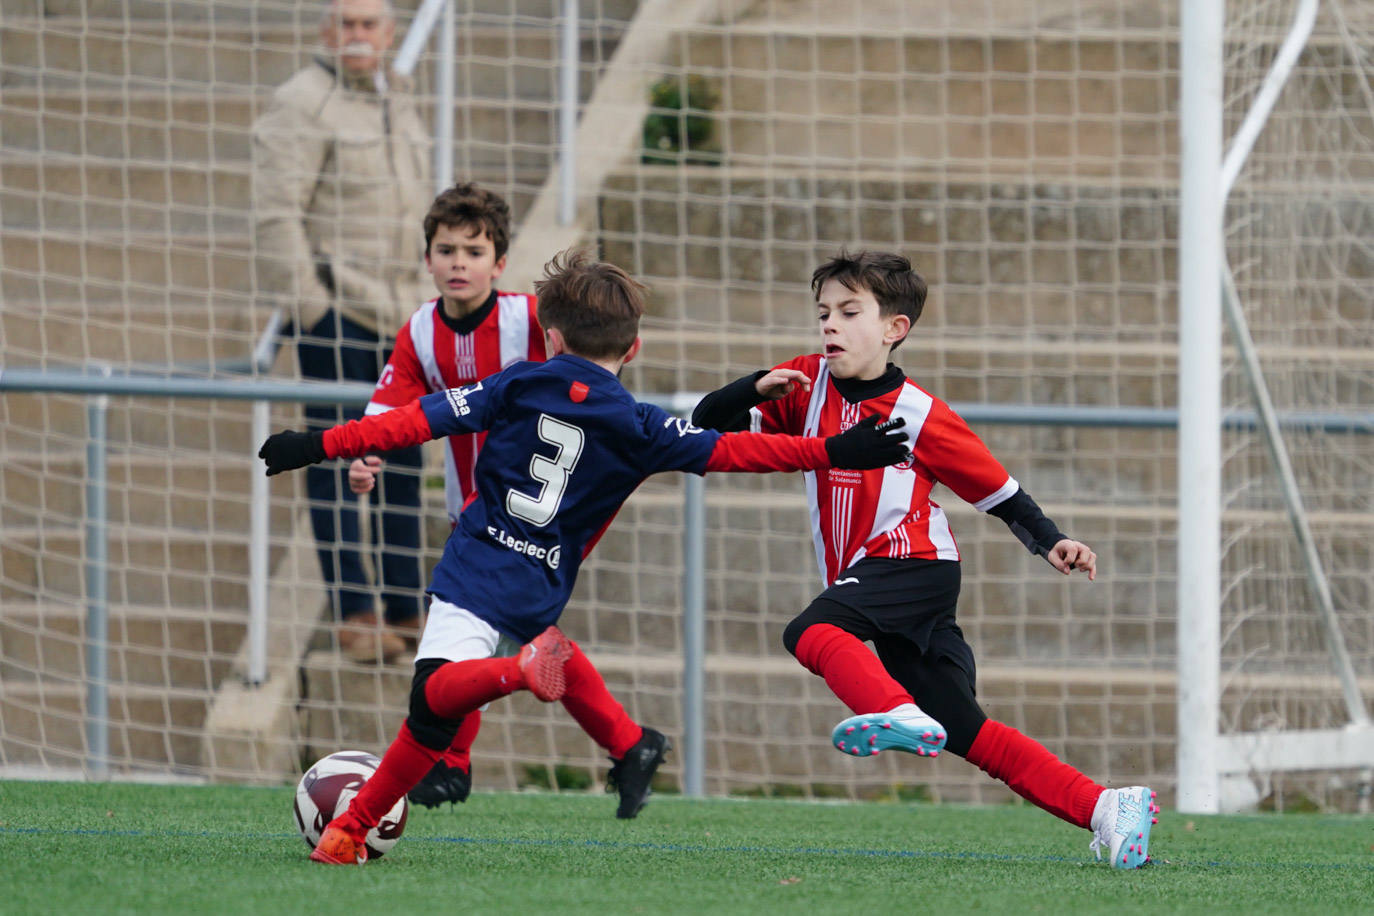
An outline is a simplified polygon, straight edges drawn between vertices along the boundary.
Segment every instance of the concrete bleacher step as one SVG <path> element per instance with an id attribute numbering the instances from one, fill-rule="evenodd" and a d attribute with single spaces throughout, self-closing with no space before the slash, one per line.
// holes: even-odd
<path id="1" fill-rule="evenodd" d="M 38 86 L 51 93 L 127 90 L 266 94 L 293 75 L 321 51 L 315 26 L 299 29 L 289 24 L 198 24 L 187 20 L 147 19 L 109 19 L 86 17 L 11 18 L 0 24 L 0 44 L 6 84 L 14 88 Z M 459 30 L 456 51 L 462 67 L 461 92 L 475 99 L 516 99 L 548 101 L 557 97 L 560 37 L 556 24 L 535 19 L 499 20 L 477 20 Z M 585 19 L 579 35 L 582 100 L 588 98 L 600 68 L 614 50 L 624 26 L 621 21 Z M 417 85 L 427 92 L 432 84 L 432 54 L 426 54 L 416 72 Z M 51 66 L 60 61 L 81 61 L 81 67 Z"/>
<path id="2" fill-rule="evenodd" d="M 166 456 L 149 451 L 139 454 L 116 454 L 107 459 L 107 519 L 111 525 L 135 524 L 151 530 L 166 529 L 183 536 L 198 532 L 246 532 L 250 527 L 252 477 L 258 473 L 259 461 L 246 457 L 232 464 L 223 457 L 195 456 L 169 461 Z M 10 529 L 80 523 L 86 510 L 87 467 L 84 451 L 50 449 L 42 453 L 0 452 L 0 528 Z M 271 507 L 271 530 L 282 530 L 291 522 L 289 507 L 277 501 Z"/>
<path id="3" fill-rule="evenodd" d="M 986 288 L 1077 283 L 1090 291 L 1120 288 L 1136 292 L 1153 290 L 1172 276 L 1176 198 L 1161 182 L 1125 185 L 1071 179 L 1043 181 L 1022 176 L 947 176 L 916 173 L 829 176 L 818 170 L 693 168 L 684 172 L 673 167 L 640 165 L 619 170 L 603 186 L 599 201 L 603 243 L 644 276 L 767 286 L 786 283 L 804 291 L 816 258 L 814 250 L 859 245 L 897 245 L 911 254 L 933 286 Z"/>
<path id="4" fill-rule="evenodd" d="M 246 459 L 257 450 L 251 432 L 251 404 L 244 401 L 176 399 L 149 397 L 113 397 L 107 411 L 107 444 L 113 448 L 181 449 L 198 453 L 220 452 Z M 68 448 L 83 444 L 87 436 L 87 398 L 83 395 L 9 393 L 4 395 L 5 415 L 13 439 L 6 445 L 17 450 L 39 450 L 49 437 L 64 437 Z"/>
<path id="5" fill-rule="evenodd" d="M 170 249 L 187 243 L 185 238 L 212 235 L 215 247 L 244 245 L 252 230 L 252 173 L 248 160 L 206 155 L 203 142 L 199 153 L 150 158 L 128 163 L 117 154 L 84 156 L 49 150 L 10 154 L 0 164 L 0 176 L 7 190 L 0 197 L 6 229 L 47 231 L 69 240 L 78 233 L 108 234 Z M 505 105 L 485 111 L 492 120 L 489 135 L 500 139 L 473 145 L 459 157 L 468 163 L 463 176 L 500 190 L 518 212 L 526 212 L 553 160 L 549 144 L 556 116 L 544 111 L 532 111 L 529 119 L 510 121 Z M 476 116 L 474 130 L 487 130 Z"/>
<path id="6" fill-rule="evenodd" d="M 215 609 L 189 610 L 156 606 L 115 605 L 108 608 L 108 675 L 112 684 L 185 690 L 211 691 L 227 673 L 245 633 L 244 613 Z M 0 623 L 0 680 L 8 685 L 82 683 L 86 676 L 86 608 L 78 603 L 53 603 L 7 601 Z"/>
<path id="7" fill-rule="evenodd" d="M 1108 343 L 1069 341 L 1033 334 L 994 340 L 957 337 L 918 326 L 917 335 L 892 357 L 917 383 L 948 401 L 1051 404 L 1068 403 L 1145 407 L 1173 405 L 1176 348 L 1165 342 L 1115 347 Z M 742 322 L 713 330 L 683 331 L 672 328 L 646 328 L 641 335 L 646 345 L 638 362 L 626 368 L 625 382 L 634 390 L 648 392 L 707 391 L 748 372 L 771 367 L 801 354 L 818 352 L 819 344 L 816 333 L 768 331 L 767 325 Z"/>
<path id="8" fill-rule="evenodd" d="M 257 23 L 296 26 L 305 32 L 313 33 L 318 25 L 318 9 L 296 0 L 155 0 L 43 0 L 42 6 L 45 14 L 51 16 L 88 16 L 97 18 L 159 21 L 169 19 L 179 22 L 208 22 L 227 24 Z M 514 15 L 531 18 L 551 18 L 560 15 L 563 0 L 464 0 L 462 11 L 476 18 Z M 631 20 L 640 0 L 581 0 L 581 10 L 584 17 L 624 21 Z M 399 32 L 410 20 L 422 0 L 392 0 L 401 23 Z"/>
<path id="9" fill-rule="evenodd" d="M 65 299 L 74 288 L 84 290 L 88 302 L 146 296 L 161 302 L 168 296 L 217 298 L 250 292 L 252 267 L 248 239 L 239 236 L 211 239 L 205 236 L 181 236 L 111 232 L 76 235 L 66 230 L 49 234 L 23 229 L 7 230 L 0 257 L 7 293 L 13 286 L 16 295 L 42 299 L 45 288 L 63 289 Z M 47 272 L 40 269 L 48 263 L 65 269 Z M 85 205 L 98 208 L 101 200 L 95 197 Z"/>
<path id="10" fill-rule="evenodd" d="M 808 170 L 674 168 L 639 164 L 614 173 L 600 194 L 601 244 L 606 257 L 646 279 L 651 288 L 647 330 L 662 322 L 662 342 L 631 370 L 653 390 L 713 388 L 721 382 L 718 366 L 732 374 L 815 349 L 814 308 L 807 282 L 820 255 L 843 248 L 895 248 L 909 255 L 932 287 L 928 305 L 901 360 L 910 370 L 930 363 L 960 378 L 958 389 L 936 388 L 945 397 L 984 401 L 1010 385 L 1007 400 L 1022 400 L 1017 390 L 1030 383 L 1091 391 L 1090 379 L 1108 379 L 1118 403 L 1159 406 L 1175 403 L 1171 383 L 1160 381 L 1172 367 L 1177 308 L 1168 292 L 1174 279 L 1176 201 L 1163 185 L 1109 186 L 1081 179 L 1033 181 L 1011 177 L 866 174 L 857 179 Z"/>
<path id="11" fill-rule="evenodd" d="M 780 165 L 826 162 L 836 165 L 944 162 L 966 167 L 996 162 L 1041 173 L 1058 165 L 1075 173 L 1164 177 L 1177 147 L 1177 129 L 1170 116 L 1177 103 L 1177 44 L 1166 32 L 1093 33 L 1083 37 L 1036 34 L 966 34 L 891 30 L 878 26 L 840 33 L 826 26 L 779 22 L 734 25 L 730 30 L 696 30 L 681 37 L 677 60 L 684 68 L 712 80 L 721 98 L 720 142 L 733 161 L 766 160 Z"/>
<path id="12" fill-rule="evenodd" d="M 248 547 L 246 534 L 223 532 L 188 532 L 132 526 L 111 526 L 108 542 L 108 599 L 110 603 L 172 608 L 221 610 L 248 607 Z M 0 602 L 30 601 L 38 594 L 49 600 L 82 601 L 87 593 L 82 530 L 75 526 L 46 526 L 39 528 L 7 528 L 5 539 L 0 544 L 0 568 L 5 572 L 0 585 Z M 272 547 L 272 562 L 280 556 L 280 548 Z"/>
<path id="13" fill-rule="evenodd" d="M 40 228 L 70 243 L 82 232 L 114 235 L 114 239 L 140 245 L 139 236 L 150 236 L 142 245 L 164 248 L 185 245 L 198 236 L 223 236 L 233 240 L 246 239 L 250 228 L 251 175 L 246 162 L 165 161 L 131 164 L 118 160 L 38 154 L 26 161 L 11 155 L 0 169 L 9 192 L 4 199 L 8 229 Z M 33 189 L 52 189 L 38 196 Z"/>
<path id="14" fill-rule="evenodd" d="M 137 772 L 195 772 L 201 761 L 202 728 L 213 696 L 205 691 L 134 685 L 111 685 L 109 696 L 110 721 L 109 736 L 110 757 Z M 0 742 L 0 756 L 9 764 L 40 764 L 45 767 L 80 766 L 90 761 L 85 712 L 86 685 L 76 683 L 58 685 L 20 682 L 0 679 L 0 717 L 5 726 Z"/>
<path id="15" fill-rule="evenodd" d="M 47 364 L 132 364 L 150 367 L 190 366 L 207 367 L 246 363 L 270 317 L 270 309 L 237 302 L 196 301 L 171 295 L 160 301 L 140 301 L 137 296 L 111 303 L 66 301 L 51 297 L 40 301 L 9 297 L 0 304 L 0 359 L 11 366 Z"/>
<path id="16" fill-rule="evenodd" d="M 95 278 L 99 284 L 125 283 L 155 288 L 161 278 L 149 273 L 163 257 L 184 260 L 192 249 L 202 261 L 214 257 L 230 289 L 247 289 L 250 264 L 246 256 L 252 225 L 250 168 L 246 162 L 168 161 L 130 164 L 104 158 L 58 157 L 50 160 L 40 153 L 23 153 L 0 162 L 5 227 L 24 250 L 4 262 L 21 271 L 32 265 L 33 247 L 40 239 L 57 252 L 85 248 L 99 261 L 112 248 L 150 253 L 131 263 L 127 273 L 103 273 Z M 533 143 L 508 148 L 493 146 L 474 147 L 462 176 L 499 192 L 520 215 L 529 210 L 552 160 L 548 148 Z M 54 279 L 73 276 L 66 262 L 55 262 Z M 222 266 L 236 261 L 233 271 L 226 275 Z"/>

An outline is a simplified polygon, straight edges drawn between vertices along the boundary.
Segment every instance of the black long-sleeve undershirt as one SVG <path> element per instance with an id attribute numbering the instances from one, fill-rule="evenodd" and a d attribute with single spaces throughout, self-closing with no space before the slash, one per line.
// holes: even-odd
<path id="1" fill-rule="evenodd" d="M 754 384 L 766 374 L 766 370 L 759 370 L 727 384 L 703 397 L 694 410 L 692 417 L 692 424 L 701 428 L 724 432 L 746 431 L 750 426 L 749 411 L 764 400 L 758 394 Z"/>
<path id="2" fill-rule="evenodd" d="M 1065 537 L 1052 520 L 1047 517 L 1032 497 L 1023 489 L 1019 489 L 1014 495 L 988 510 L 988 514 L 994 515 L 1005 522 L 1016 537 L 1033 553 L 1040 556 L 1047 556 L 1053 546 Z"/>

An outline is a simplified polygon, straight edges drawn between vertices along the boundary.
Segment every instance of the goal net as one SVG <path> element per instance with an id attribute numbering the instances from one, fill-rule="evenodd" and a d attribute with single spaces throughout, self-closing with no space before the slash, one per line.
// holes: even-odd
<path id="1" fill-rule="evenodd" d="M 907 253 L 932 285 L 926 312 L 895 359 L 916 381 L 955 405 L 1060 526 L 1099 551 L 1099 581 L 1063 580 L 992 520 L 939 490 L 965 559 L 959 620 L 979 659 L 978 695 L 985 708 L 1102 782 L 1175 788 L 1177 437 L 1159 413 L 1176 407 L 1179 21 L 1173 6 L 1124 0 L 727 0 L 679 4 L 701 12 L 693 24 L 654 31 L 663 2 L 581 2 L 582 118 L 606 97 L 652 100 L 633 150 L 579 135 L 578 157 L 605 165 L 594 186 L 578 187 L 583 242 L 651 285 L 644 354 L 623 375 L 639 395 L 703 392 L 817 346 L 807 280 L 817 262 L 845 247 Z M 345 746 L 380 751 L 405 715 L 407 668 L 351 664 L 335 650 L 299 481 L 271 486 L 269 680 L 246 686 L 254 436 L 247 403 L 120 396 L 108 401 L 108 645 L 93 649 L 88 397 L 6 390 L 0 402 L 0 773 L 285 781 L 309 760 Z M 249 129 L 272 89 L 311 59 L 320 8 L 312 1 L 50 0 L 0 17 L 0 86 L 0 355 L 4 368 L 149 370 L 217 378 L 251 354 L 270 323 L 252 280 Z M 1226 241 L 1239 291 L 1280 411 L 1350 412 L 1370 403 L 1369 185 L 1368 2 L 1331 4 L 1230 200 Z M 820 589 L 800 478 L 735 475 L 706 481 L 705 791 L 716 794 L 1005 801 L 1011 794 L 958 758 L 848 760 L 828 746 L 829 728 L 848 712 L 781 648 L 782 629 Z M 1227 431 L 1225 727 L 1235 731 L 1341 725 L 1340 693 L 1262 444 L 1251 428 Z M 632 715 L 674 737 L 662 789 L 683 780 L 683 490 L 677 478 L 651 480 L 628 502 L 587 564 L 562 626 L 587 650 Z M 556 171 L 559 2 L 459 0 L 455 171 L 507 195 L 520 222 Z M 1363 433 L 1307 430 L 1289 443 L 1360 678 L 1371 677 L 1368 441 Z M 607 762 L 562 710 L 517 697 L 492 706 L 474 750 L 479 788 L 591 786 Z M 1292 4 L 1228 3 L 1228 109 L 1237 119 L 1280 41 Z M 1353 805 L 1358 773 L 1264 777 L 1256 792 L 1279 804 Z M 634 92 L 614 95 L 615 57 L 631 38 L 656 51 L 638 63 Z M 427 487 L 425 563 L 433 563 L 446 531 L 440 490 Z M 437 97 L 432 40 L 415 75 L 427 118 Z M 97 655 L 107 661 L 108 722 L 92 717 Z M 1244 380 L 1227 364 L 1228 403 L 1249 409 Z M 289 346 L 271 370 L 249 369 L 257 378 L 293 379 Z M 274 405 L 272 428 L 298 424 L 298 407 Z M 396 3 L 405 26 L 417 3 Z"/>
<path id="2" fill-rule="evenodd" d="M 1366 734 L 1359 750 L 1342 754 L 1316 735 L 1345 746 L 1359 739 L 1347 726 L 1368 726 L 1367 704 L 1374 687 L 1374 633 L 1370 627 L 1370 530 L 1374 493 L 1371 489 L 1374 304 L 1370 190 L 1374 172 L 1374 71 L 1370 55 L 1374 7 L 1367 3 L 1320 3 L 1313 29 L 1240 171 L 1225 208 L 1225 245 L 1239 305 L 1292 468 L 1292 491 L 1285 497 L 1282 472 L 1264 430 L 1251 423 L 1226 431 L 1223 441 L 1221 727 L 1233 737 L 1223 758 L 1222 804 L 1242 804 L 1247 796 L 1271 799 L 1278 806 L 1368 807 L 1374 744 Z M 1304 22 L 1304 3 L 1227 3 L 1225 55 L 1225 136 L 1239 136 L 1288 35 Z M 1241 332 L 1232 327 L 1224 369 L 1224 410 L 1254 415 L 1257 390 L 1244 369 Z M 1309 530 L 1314 550 L 1306 558 L 1295 524 Z M 1294 495 L 1306 511 L 1290 518 Z M 1323 609 L 1322 589 L 1329 590 L 1329 611 Z"/>

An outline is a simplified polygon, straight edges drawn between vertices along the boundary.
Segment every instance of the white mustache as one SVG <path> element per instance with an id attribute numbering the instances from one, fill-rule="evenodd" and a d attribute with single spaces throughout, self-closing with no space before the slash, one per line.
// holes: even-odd
<path id="1" fill-rule="evenodd" d="M 347 56 L 366 56 L 375 54 L 376 50 L 371 44 L 361 41 L 355 41 L 344 45 L 340 50 L 341 54 Z"/>

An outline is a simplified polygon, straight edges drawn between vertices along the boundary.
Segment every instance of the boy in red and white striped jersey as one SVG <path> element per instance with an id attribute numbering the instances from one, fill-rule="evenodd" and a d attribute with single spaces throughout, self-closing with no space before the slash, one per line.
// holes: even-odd
<path id="1" fill-rule="evenodd" d="M 856 714 L 836 725 L 831 739 L 839 751 L 865 757 L 889 748 L 932 757 L 945 747 L 1007 784 L 1016 793 L 1069 822 L 1094 831 L 1093 850 L 1107 849 L 1115 867 L 1136 867 L 1145 862 L 1152 816 L 1158 809 L 1147 786 L 1108 790 L 1056 757 L 1041 744 L 1005 724 L 988 719 L 975 698 L 975 662 L 954 615 L 960 586 L 960 555 L 945 514 L 929 497 L 933 485 L 941 482 L 967 502 L 1002 519 L 1028 548 L 1066 575 L 1078 570 L 1095 580 L 1097 555 L 1085 544 L 1064 536 L 949 405 L 912 382 L 889 358 L 921 314 L 928 288 L 904 256 L 868 252 L 837 256 L 818 267 L 811 278 L 824 350 L 742 378 L 703 398 L 692 421 L 705 428 L 825 436 L 842 432 L 865 418 L 903 418 L 912 443 L 912 460 L 880 469 L 805 472 L 814 546 L 825 589 L 784 631 L 784 646 Z M 877 657 L 862 644 L 872 640 Z"/>
<path id="2" fill-rule="evenodd" d="M 375 415 L 407 406 L 427 394 L 471 385 L 520 361 L 542 362 L 546 360 L 545 337 L 536 317 L 536 295 L 499 291 L 493 286 L 505 269 L 510 237 L 510 208 L 502 197 L 473 183 L 460 183 L 436 196 L 424 220 L 426 266 L 440 295 L 422 305 L 396 334 L 396 345 L 364 414 Z M 659 731 L 637 725 L 610 693 L 592 663 L 578 650 L 564 702 L 579 722 L 607 750 L 613 761 L 612 780 L 620 795 L 617 817 L 633 818 L 643 806 L 651 779 L 670 743 Z M 447 752 L 409 793 L 410 800 L 428 806 L 465 801 L 471 790 L 471 746 L 480 728 L 481 710 L 465 716 Z M 451 526 L 474 493 L 474 470 L 484 434 L 451 435 L 444 440 L 445 496 Z M 350 464 L 349 483 L 354 493 L 370 492 L 384 462 L 371 454 Z"/>

